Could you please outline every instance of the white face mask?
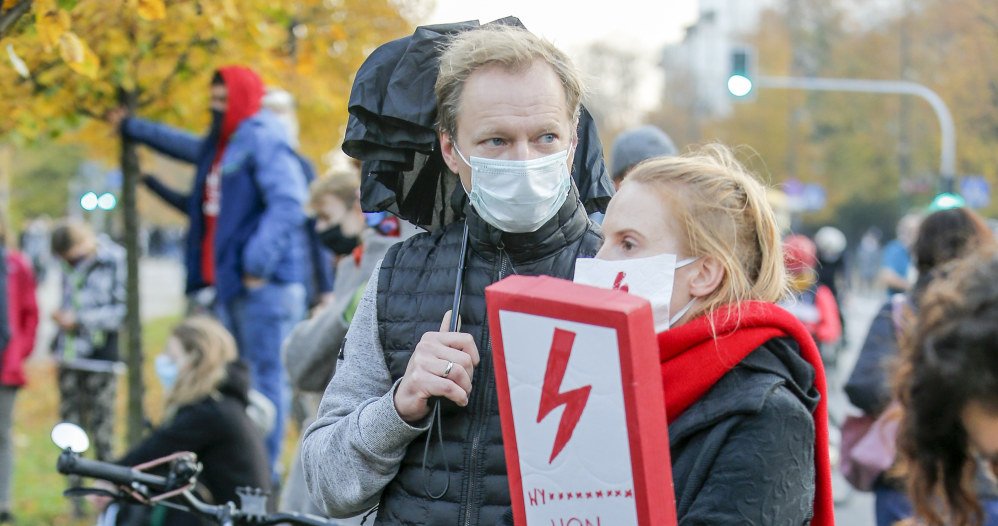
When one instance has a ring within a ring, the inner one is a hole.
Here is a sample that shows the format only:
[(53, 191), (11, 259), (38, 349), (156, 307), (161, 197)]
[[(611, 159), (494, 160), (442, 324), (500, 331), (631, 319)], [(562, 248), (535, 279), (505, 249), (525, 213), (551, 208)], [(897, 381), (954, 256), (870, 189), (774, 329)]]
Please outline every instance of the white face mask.
[(473, 156), (468, 161), (454, 143), (454, 149), (465, 163), (472, 168), (470, 199), (472, 205), (483, 220), (504, 232), (515, 233), (533, 232), (554, 216), (566, 200), (571, 183), (567, 161), (571, 149), (536, 159), (522, 161), (493, 159)]
[(648, 300), (651, 304), (656, 333), (666, 331), (681, 318), (691, 307), (696, 300), (695, 297), (676, 313), (670, 317), (670, 307), (676, 270), (695, 261), (700, 258), (688, 258), (677, 262), (677, 255), (667, 253), (649, 257), (618, 260), (610, 260), (590, 258), (577, 259), (574, 279), (576, 283), (611, 289), (620, 289)]

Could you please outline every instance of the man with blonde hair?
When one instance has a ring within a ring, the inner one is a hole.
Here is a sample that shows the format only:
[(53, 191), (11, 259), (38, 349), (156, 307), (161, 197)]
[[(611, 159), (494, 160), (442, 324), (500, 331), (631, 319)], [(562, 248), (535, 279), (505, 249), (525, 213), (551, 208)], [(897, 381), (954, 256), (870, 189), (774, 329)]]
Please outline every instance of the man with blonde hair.
[[(310, 494), (334, 517), (350, 516), (379, 504), (377, 524), (496, 524), (509, 508), (510, 503), (483, 288), (511, 274), (572, 277), (576, 258), (593, 256), (601, 243), (597, 228), (590, 223), (571, 174), (582, 92), (580, 77), (565, 54), (549, 43), (522, 29), (493, 24), (457, 34), (442, 54), (436, 84), (439, 141), (443, 162), (461, 181), (452, 203), (464, 198), (465, 219), (413, 237), (390, 249), (370, 278), (338, 357), (336, 372), (325, 393), (316, 422), (305, 432), (303, 458)], [(451, 307), (459, 274), (463, 285), (459, 332), (449, 332)], [(431, 424), (434, 435), (432, 445), (426, 449)]]

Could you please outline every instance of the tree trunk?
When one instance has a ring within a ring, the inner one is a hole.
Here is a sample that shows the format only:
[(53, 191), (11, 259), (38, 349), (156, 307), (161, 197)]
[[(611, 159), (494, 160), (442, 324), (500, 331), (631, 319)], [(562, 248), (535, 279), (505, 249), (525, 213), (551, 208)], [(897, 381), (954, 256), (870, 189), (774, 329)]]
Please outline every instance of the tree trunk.
[[(21, 1), (11, 6), (0, 15), (0, 37), (1, 39), (6, 31), (10, 28), (24, 15), (30, 12), (32, 1), (30, 0), (21, 0)], [(0, 2), (1, 5), (6, 2)]]
[[(142, 378), (142, 366), (143, 360), (139, 292), (139, 220), (137, 209), (136, 189), (140, 174), (140, 169), (136, 143), (122, 134), (121, 139), (122, 200), (124, 211), (124, 242), (127, 253), (127, 312), (125, 320), (125, 327), (127, 336), (126, 353), (128, 394), (127, 415), (127, 443), (130, 448), (141, 440), (145, 422), (143, 407), (144, 386)], [(137, 109), (137, 94), (121, 89), (118, 101), (129, 110), (130, 115)]]

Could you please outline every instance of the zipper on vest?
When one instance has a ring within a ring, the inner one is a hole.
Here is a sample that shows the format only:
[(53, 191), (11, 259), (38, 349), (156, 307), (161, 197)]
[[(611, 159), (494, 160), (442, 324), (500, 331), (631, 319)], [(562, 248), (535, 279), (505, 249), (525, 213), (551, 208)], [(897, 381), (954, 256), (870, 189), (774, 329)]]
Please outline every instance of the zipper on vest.
[[(479, 368), (482, 372), (480, 381), (485, 383), (484, 388), (476, 393), (474, 431), (470, 461), (468, 468), (471, 475), (468, 479), (467, 496), (464, 504), (465, 514), (464, 526), (472, 526), (472, 513), (476, 492), (475, 481), (479, 479), (482, 468), (477, 459), (478, 450), (480, 446), (481, 438), (489, 418), (485, 413), (488, 408), (488, 402), (491, 398), (491, 392), (493, 384), (491, 380), (492, 356), (491, 338), (487, 332), (484, 337), (487, 352), (484, 354), (489, 358), (481, 360)], [(499, 250), (498, 254), (499, 264), (497, 277), (493, 282), (503, 279), (506, 275), (508, 257), (504, 249), (504, 245), (500, 239), (497, 246)]]
[(500, 239), (498, 246), (499, 251), (498, 255), (500, 263), (499, 275), (497, 281), (503, 279), (506, 275), (506, 266), (507, 256), (504, 250), (504, 244)]

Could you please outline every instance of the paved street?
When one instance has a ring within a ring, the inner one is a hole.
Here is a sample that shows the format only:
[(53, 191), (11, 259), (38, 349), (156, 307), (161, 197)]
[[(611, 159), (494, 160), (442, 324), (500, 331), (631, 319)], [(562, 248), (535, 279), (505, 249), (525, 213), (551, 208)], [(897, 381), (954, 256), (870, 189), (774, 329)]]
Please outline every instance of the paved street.
[[(840, 359), (840, 364), (836, 371), (827, 370), (829, 386), (829, 412), (832, 420), (840, 422), (845, 415), (851, 412), (858, 413), (849, 403), (841, 389), (852, 369), (858, 355), (858, 351), (866, 335), (870, 323), (886, 297), (881, 293), (873, 295), (852, 295), (844, 303), (843, 310), (846, 320), (847, 347)], [(833, 475), (833, 490), (836, 501), (835, 514), (837, 524), (849, 526), (871, 526), (875, 524), (873, 510), (873, 500), (872, 493), (854, 491), (836, 471)]]

